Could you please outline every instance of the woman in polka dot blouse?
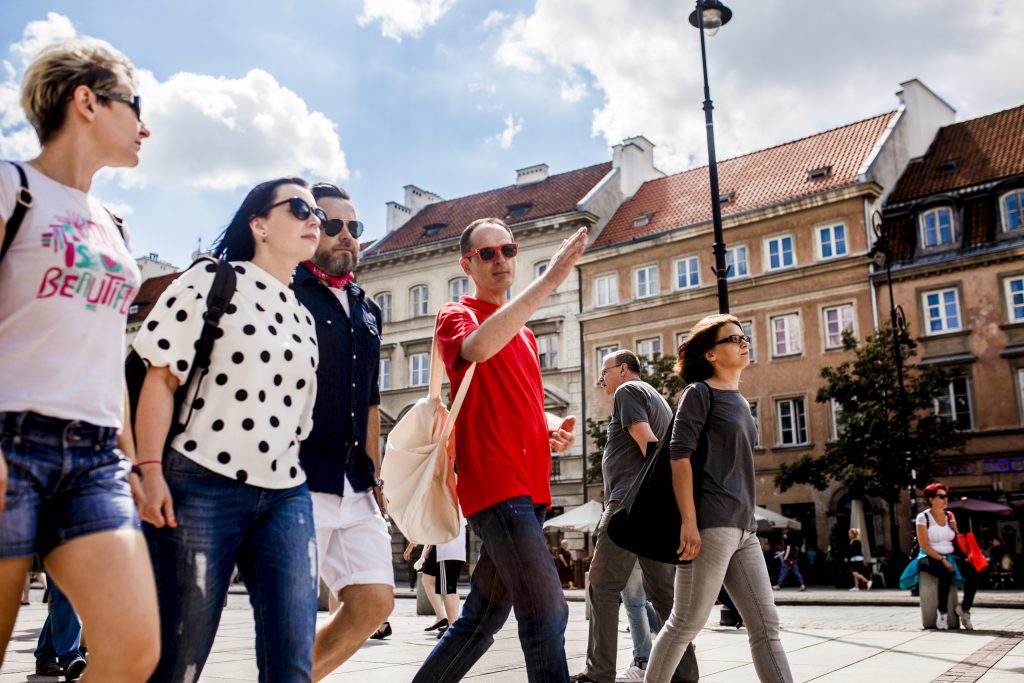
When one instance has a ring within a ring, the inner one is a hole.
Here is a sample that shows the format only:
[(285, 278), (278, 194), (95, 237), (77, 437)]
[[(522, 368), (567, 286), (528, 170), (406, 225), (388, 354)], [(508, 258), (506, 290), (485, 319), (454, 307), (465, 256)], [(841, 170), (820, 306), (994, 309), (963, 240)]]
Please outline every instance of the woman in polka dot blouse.
[(144, 495), (141, 510), (157, 579), (162, 635), (161, 659), (152, 681), (197, 680), (212, 646), (233, 567), (237, 564), (251, 596), (257, 629), (256, 649), (261, 681), (310, 681), (316, 610), (316, 551), (310, 498), (298, 457), (300, 443), (311, 431), (318, 354), (314, 322), (289, 287), (296, 264), (312, 257), (318, 243), (321, 214), (303, 179), (283, 178), (258, 185), (248, 195), (216, 245), (215, 254), (230, 261), (237, 275), (237, 289), (220, 323), (220, 335), (213, 348), (209, 371), (190, 386), (182, 411), (188, 418), (184, 431), (174, 438), (166, 455), (162, 449), (171, 421), (174, 388), (187, 379), (216, 267), (202, 264), (183, 273), (162, 295), (132, 345), (149, 366), (135, 424)]

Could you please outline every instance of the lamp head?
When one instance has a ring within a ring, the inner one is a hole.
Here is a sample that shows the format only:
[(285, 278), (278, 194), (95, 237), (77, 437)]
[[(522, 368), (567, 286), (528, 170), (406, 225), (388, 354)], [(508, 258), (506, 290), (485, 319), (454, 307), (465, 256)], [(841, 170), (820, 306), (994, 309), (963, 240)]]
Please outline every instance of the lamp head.
[(689, 15), (689, 22), (695, 27), (700, 28), (702, 23), (705, 34), (710, 37), (715, 35), (719, 29), (731, 20), (732, 11), (718, 0), (698, 0), (695, 11)]

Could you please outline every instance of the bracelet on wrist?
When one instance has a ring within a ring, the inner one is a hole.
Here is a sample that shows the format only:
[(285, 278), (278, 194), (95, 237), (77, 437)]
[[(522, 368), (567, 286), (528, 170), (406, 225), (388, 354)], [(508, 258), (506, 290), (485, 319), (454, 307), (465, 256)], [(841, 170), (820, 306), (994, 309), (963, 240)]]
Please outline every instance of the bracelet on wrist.
[(163, 460), (157, 459), (152, 459), (148, 460), (141, 461), (136, 463), (136, 466), (141, 468), (142, 466), (147, 465), (154, 464), (158, 464), (162, 465)]

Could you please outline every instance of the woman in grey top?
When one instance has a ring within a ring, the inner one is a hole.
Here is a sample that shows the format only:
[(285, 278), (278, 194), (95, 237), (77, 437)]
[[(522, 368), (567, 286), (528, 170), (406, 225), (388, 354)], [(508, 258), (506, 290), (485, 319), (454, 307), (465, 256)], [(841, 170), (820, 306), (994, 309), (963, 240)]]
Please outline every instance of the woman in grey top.
[[(689, 385), (679, 401), (670, 444), (673, 487), (682, 520), (679, 549), (680, 559), (693, 561), (677, 567), (672, 614), (656, 638), (644, 681), (668, 683), (686, 648), (707, 621), (721, 587), (725, 585), (747, 627), (754, 665), (760, 681), (793, 681), (779, 635), (780, 624), (764, 559), (755, 532), (753, 446), (756, 440), (756, 426), (745, 398), (739, 392), (740, 375), (749, 363), (749, 338), (744, 335), (739, 320), (730, 314), (705, 317), (694, 326), (679, 350), (676, 371)], [(690, 458), (697, 452), (702, 430), (706, 436), (707, 452), (699, 472), (694, 473)]]

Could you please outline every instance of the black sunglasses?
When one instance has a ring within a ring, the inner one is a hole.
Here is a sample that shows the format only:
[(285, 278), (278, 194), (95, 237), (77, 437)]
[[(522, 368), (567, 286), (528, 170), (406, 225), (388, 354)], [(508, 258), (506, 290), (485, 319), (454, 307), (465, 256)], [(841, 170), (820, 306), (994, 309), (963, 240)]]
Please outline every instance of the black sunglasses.
[(322, 228), (325, 234), (332, 237), (338, 235), (346, 226), (349, 233), (353, 238), (358, 239), (362, 234), (364, 230), (363, 222), (356, 220), (345, 221), (340, 219), (328, 219), (323, 222)]
[(935, 498), (943, 499), (944, 500), (948, 499), (948, 498), (947, 494), (943, 494), (941, 493), (939, 494), (935, 494)]
[(93, 90), (94, 94), (103, 99), (119, 101), (128, 104), (133, 110), (138, 120), (141, 120), (141, 97), (138, 95), (130, 95), (123, 93), (105, 90), (98, 90)]
[(318, 207), (311, 207), (305, 200), (300, 197), (292, 197), (267, 206), (253, 215), (258, 216), (266, 215), (272, 209), (287, 203), (293, 216), (301, 221), (307, 220), (311, 214), (317, 217), (322, 226), (327, 222), (327, 217), (323, 210)]
[(739, 344), (743, 342), (750, 343), (751, 339), (748, 335), (731, 335), (716, 341), (713, 345), (717, 345), (725, 343), (732, 343)]
[(490, 246), (486, 247), (482, 247), (467, 253), (462, 257), (468, 259), (475, 255), (479, 255), (482, 261), (489, 261), (495, 258), (499, 249), (505, 258), (512, 258), (516, 256), (518, 252), (518, 243), (513, 242), (494, 247)]

